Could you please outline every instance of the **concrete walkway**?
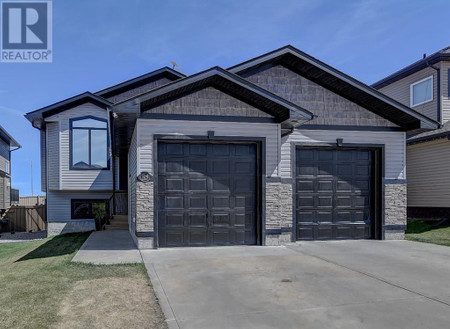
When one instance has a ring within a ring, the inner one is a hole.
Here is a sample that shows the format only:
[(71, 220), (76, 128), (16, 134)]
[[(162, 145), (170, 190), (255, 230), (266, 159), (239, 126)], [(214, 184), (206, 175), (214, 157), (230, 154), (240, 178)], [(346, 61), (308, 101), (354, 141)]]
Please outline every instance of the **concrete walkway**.
[(136, 247), (128, 231), (123, 230), (109, 231), (94, 231), (85, 242), (72, 260), (72, 261), (76, 262), (98, 264), (113, 264), (136, 263), (141, 263), (142, 259), (139, 251)]
[(257, 246), (144, 250), (141, 253), (170, 328), (346, 328), (420, 328), (448, 328), (450, 309), (450, 248), (404, 241), (337, 241), (300, 243), (284, 247), (261, 247)]

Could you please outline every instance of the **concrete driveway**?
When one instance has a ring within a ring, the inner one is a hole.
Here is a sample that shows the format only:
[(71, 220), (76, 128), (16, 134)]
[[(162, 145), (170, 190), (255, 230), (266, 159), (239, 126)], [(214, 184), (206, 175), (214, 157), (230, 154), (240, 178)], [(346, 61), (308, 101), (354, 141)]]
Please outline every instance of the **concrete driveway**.
[(450, 319), (450, 248), (404, 241), (338, 241), (298, 243), (285, 247), (223, 247), (147, 250), (141, 252), (170, 328), (377, 328), (448, 328)]

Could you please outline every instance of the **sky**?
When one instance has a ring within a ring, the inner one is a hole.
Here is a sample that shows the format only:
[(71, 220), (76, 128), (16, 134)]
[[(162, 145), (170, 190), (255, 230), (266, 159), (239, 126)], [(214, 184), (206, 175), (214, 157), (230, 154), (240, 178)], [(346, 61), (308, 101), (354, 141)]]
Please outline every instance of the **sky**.
[(450, 45), (449, 32), (450, 3), (446, 0), (359, 0), (328, 0), (222, 1), (126, 0), (122, 1), (100, 0), (53, 0), (53, 63), (0, 63), (0, 124), (24, 147), (12, 153), (12, 186), (19, 189), (22, 196), (31, 195), (31, 177), (30, 160), (33, 162), (34, 194), (43, 194), (40, 190), (40, 173), (39, 132), (22, 116), (26, 113), (86, 91), (93, 92), (165, 66), (171, 66), (170, 61), (178, 62), (180, 72), (191, 74), (217, 65), (225, 68), (283, 46), (289, 44), (366, 83), (370, 84), (422, 58), (424, 53), (430, 54)]

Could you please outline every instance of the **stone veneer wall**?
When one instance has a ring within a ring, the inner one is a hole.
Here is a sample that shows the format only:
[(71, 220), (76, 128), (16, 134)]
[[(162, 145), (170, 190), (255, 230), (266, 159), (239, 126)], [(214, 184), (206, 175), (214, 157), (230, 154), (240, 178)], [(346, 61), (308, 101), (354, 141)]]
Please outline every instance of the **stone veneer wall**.
[(404, 230), (407, 224), (407, 190), (406, 181), (402, 180), (385, 180), (384, 184), (385, 196), (385, 227), (386, 225), (385, 233), (385, 240), (398, 240), (404, 239)]
[(154, 196), (154, 181), (144, 182), (137, 180), (136, 183), (136, 221), (135, 225), (136, 231), (136, 235), (132, 231), (132, 236), (139, 249), (149, 249), (154, 248), (154, 235), (158, 233), (154, 231), (154, 202), (153, 204)]
[(267, 178), (266, 185), (266, 198), (265, 202), (266, 210), (266, 228), (266, 234), (265, 245), (278, 245), (291, 242), (292, 236), (292, 226), (293, 222), (292, 209), (292, 184), (290, 181), (284, 182), (280, 179)]
[(137, 181), (136, 186), (136, 232), (154, 232), (154, 223), (153, 190), (153, 182), (143, 182)]

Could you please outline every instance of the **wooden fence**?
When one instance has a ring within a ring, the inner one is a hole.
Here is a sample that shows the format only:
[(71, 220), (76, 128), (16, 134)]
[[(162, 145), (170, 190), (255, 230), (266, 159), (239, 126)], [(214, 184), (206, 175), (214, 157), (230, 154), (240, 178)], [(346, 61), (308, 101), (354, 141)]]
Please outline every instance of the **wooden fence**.
[(30, 206), (41, 205), (45, 204), (46, 200), (46, 196), (20, 196), (19, 198), (19, 202), (18, 204), (22, 206)]
[(46, 205), (27, 206), (13, 205), (7, 209), (5, 213), (2, 217), (3, 220), (7, 220), (7, 224), (2, 224), (2, 230), (5, 232), (26, 232), (44, 230), (46, 229)]

